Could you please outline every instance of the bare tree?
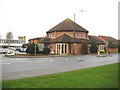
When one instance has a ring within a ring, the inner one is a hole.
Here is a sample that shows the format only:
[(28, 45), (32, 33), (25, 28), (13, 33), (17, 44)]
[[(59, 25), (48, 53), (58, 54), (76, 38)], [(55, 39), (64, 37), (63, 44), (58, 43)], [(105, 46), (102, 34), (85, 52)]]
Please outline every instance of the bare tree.
[(7, 32), (6, 37), (8, 40), (12, 40), (13, 39), (13, 35), (12, 32)]
[(8, 46), (10, 47), (11, 40), (13, 39), (13, 35), (12, 32), (7, 32), (6, 37), (8, 41)]

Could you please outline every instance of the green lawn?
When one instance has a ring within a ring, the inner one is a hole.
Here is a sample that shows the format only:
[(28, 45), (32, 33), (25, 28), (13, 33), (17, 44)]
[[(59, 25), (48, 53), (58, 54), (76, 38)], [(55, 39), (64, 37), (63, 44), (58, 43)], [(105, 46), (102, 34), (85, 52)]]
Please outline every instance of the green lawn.
[(3, 88), (117, 88), (118, 86), (118, 64), (109, 64), (111, 65), (107, 65), (91, 68), (85, 69), (72, 71), (68, 72), (61, 73), (48, 75), (42, 76), (33, 77), (29, 78), (26, 78), (14, 80), (3, 81)]

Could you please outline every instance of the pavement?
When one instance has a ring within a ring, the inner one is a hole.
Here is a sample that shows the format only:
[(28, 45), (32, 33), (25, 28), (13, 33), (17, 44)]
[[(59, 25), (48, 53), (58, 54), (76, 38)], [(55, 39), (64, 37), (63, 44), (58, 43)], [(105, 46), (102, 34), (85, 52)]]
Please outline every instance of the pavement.
[(52, 74), (57, 73), (69, 71), (82, 69), (87, 68), (98, 66), (109, 64), (116, 63), (118, 62), (118, 59), (119, 55), (117, 54), (113, 54), (111, 58), (110, 56), (104, 57), (97, 57), (97, 56), (93, 54), (94, 55), (78, 55), (74, 56), (58, 57), (51, 57), (41, 58), (43, 57), (39, 58), (16, 58), (2, 57), (2, 55), (0, 55), (1, 59), (2, 59), (2, 63), (0, 63), (1, 66), (2, 64), (2, 79), (5, 80), (9, 80), (23, 78), (36, 76)]

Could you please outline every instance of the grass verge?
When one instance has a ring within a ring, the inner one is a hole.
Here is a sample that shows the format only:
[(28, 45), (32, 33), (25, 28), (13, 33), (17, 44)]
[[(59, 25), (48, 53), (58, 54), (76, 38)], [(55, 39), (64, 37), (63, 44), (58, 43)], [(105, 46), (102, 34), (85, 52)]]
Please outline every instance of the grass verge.
[(15, 80), (11, 80), (3, 81), (3, 88), (117, 88), (118, 86), (118, 64), (110, 64), (108, 65), (100, 66), (92, 68), (85, 69), (72, 71), (61, 73), (48, 75), (42, 76), (33, 77), (20, 79)]

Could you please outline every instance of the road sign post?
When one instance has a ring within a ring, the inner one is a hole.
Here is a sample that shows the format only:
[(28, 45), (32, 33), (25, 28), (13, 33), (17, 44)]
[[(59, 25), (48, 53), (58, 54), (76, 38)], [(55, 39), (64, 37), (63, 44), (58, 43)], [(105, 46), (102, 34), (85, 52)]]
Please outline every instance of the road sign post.
[(106, 55), (108, 52), (108, 43), (106, 43)]
[(35, 45), (35, 57), (36, 55), (36, 43)]
[(35, 57), (36, 55), (36, 48), (37, 40), (34, 40), (35, 48)]

